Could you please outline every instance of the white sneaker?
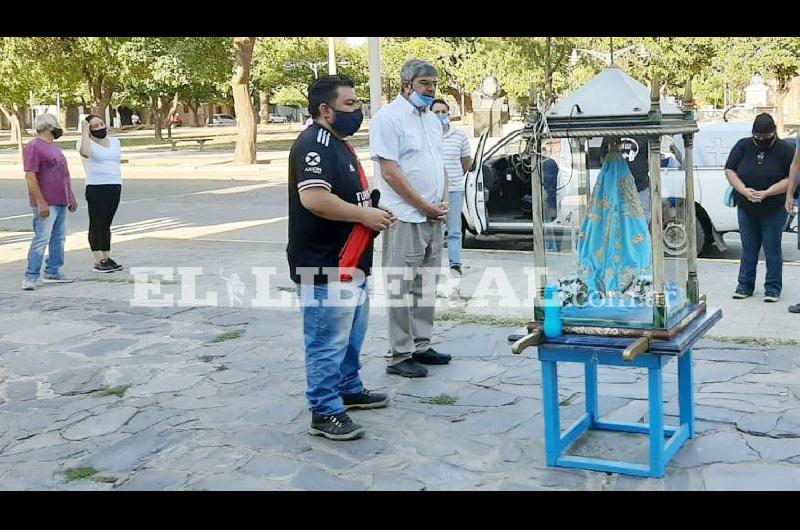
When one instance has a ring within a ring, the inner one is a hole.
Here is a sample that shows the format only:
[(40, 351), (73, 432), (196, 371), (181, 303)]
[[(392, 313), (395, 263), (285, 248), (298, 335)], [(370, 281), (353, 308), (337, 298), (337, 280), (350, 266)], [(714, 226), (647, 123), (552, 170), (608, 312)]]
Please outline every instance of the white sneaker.
[(25, 290), (35, 290), (36, 286), (36, 282), (37, 281), (26, 278), (22, 281), (22, 289)]
[(68, 277), (62, 273), (60, 273), (56, 276), (51, 276), (45, 275), (42, 280), (42, 283), (70, 283), (74, 282), (74, 279)]

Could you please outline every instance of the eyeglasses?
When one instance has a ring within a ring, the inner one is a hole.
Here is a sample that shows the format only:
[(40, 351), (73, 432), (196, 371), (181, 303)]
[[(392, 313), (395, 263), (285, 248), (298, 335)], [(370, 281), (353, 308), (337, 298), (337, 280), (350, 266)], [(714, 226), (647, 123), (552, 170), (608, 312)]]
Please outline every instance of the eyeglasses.
[(775, 138), (775, 137), (774, 133), (769, 135), (753, 135), (754, 140), (759, 141), (767, 141), (771, 140)]

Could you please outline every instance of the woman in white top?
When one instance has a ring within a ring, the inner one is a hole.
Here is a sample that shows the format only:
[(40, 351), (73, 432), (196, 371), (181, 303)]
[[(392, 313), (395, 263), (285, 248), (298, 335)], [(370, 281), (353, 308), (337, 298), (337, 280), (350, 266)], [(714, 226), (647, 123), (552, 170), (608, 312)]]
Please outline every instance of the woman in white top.
[(120, 167), (121, 151), (119, 138), (107, 136), (107, 127), (102, 119), (95, 115), (87, 115), (86, 120), (87, 124), (82, 127), (82, 138), (76, 144), (82, 158), (86, 176), (86, 189), (85, 196), (87, 201), (89, 220), (88, 240), (95, 259), (93, 268), (95, 272), (107, 273), (122, 270), (122, 266), (116, 263), (110, 256), (111, 224), (120, 201), (122, 180)]

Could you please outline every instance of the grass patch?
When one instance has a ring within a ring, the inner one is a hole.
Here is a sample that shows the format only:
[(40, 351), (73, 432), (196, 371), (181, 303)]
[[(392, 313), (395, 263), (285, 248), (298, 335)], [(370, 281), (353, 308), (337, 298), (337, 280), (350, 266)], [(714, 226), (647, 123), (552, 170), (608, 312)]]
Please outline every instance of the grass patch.
[(88, 479), (92, 477), (98, 473), (98, 471), (91, 467), (80, 467), (76, 468), (70, 468), (65, 470), (64, 473), (67, 481), (70, 482), (77, 480)]
[(119, 385), (121, 386), (111, 387), (104, 386), (97, 390), (92, 393), (96, 397), (104, 397), (113, 395), (122, 398), (127, 390), (132, 386), (130, 385)]
[(437, 321), (449, 321), (470, 324), (477, 324), (495, 327), (522, 327), (526, 325), (530, 319), (523, 319), (496, 317), (485, 315), (480, 315), (470, 314), (463, 310), (443, 311), (435, 316)]
[(240, 329), (226, 332), (216, 337), (212, 342), (217, 343), (232, 340), (239, 338), (245, 334), (245, 330)]
[(422, 401), (425, 403), (443, 406), (449, 406), (453, 405), (458, 401), (458, 397), (442, 393), (442, 394), (434, 397), (426, 398)]
[(733, 337), (710, 335), (703, 337), (708, 340), (713, 340), (719, 342), (745, 345), (752, 346), (770, 347), (771, 346), (796, 346), (800, 345), (800, 341), (793, 339), (789, 339), (766, 337), (742, 336), (735, 336)]

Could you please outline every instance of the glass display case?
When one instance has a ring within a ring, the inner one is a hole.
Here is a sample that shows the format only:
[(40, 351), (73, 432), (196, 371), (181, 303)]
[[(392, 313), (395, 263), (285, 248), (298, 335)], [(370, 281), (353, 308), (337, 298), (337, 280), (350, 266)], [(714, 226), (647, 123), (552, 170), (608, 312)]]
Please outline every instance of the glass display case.
[[(528, 116), (529, 158), (534, 168), (531, 184), (534, 249), (537, 291), (534, 307), (534, 322), (544, 323), (544, 291), (547, 286), (557, 287), (564, 333), (670, 337), (682, 329), (705, 310), (705, 299), (700, 295), (697, 274), (697, 252), (692, 154), (693, 135), (698, 129), (693, 115), (691, 87), (688, 82), (682, 108), (659, 97), (659, 85), (655, 79), (649, 89), (617, 68), (608, 68), (544, 114), (533, 105)], [(679, 161), (670, 146), (675, 135), (680, 135), (685, 147)], [(545, 144), (561, 146), (556, 156), (551, 147), (545, 157), (542, 148)]]

